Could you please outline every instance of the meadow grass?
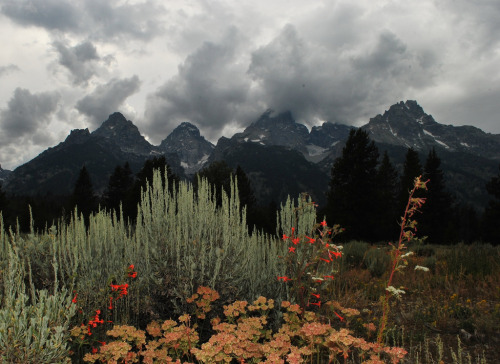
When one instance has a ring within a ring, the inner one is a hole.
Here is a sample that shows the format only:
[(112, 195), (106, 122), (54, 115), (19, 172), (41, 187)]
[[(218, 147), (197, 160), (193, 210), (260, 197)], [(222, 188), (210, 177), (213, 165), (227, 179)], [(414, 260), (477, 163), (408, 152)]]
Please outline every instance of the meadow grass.
[[(336, 227), (318, 224), (314, 204), (305, 196), (284, 202), (277, 216), (278, 228), (276, 235), (250, 233), (245, 223), (245, 209), (240, 208), (234, 182), (230, 196), (222, 194), (222, 206), (218, 207), (208, 182), (200, 181), (198, 192), (188, 183), (181, 183), (177, 192), (171, 195), (156, 172), (152, 185), (143, 191), (136, 226), (125, 224), (119, 211), (101, 211), (90, 217), (88, 228), (76, 210), (68, 223), (61, 221), (44, 231), (22, 234), (16, 229), (6, 229), (0, 218), (0, 358), (6, 362), (82, 362), (85, 357), (91, 362), (225, 362), (301, 362), (328, 362), (357, 363), (396, 362), (401, 347), (408, 352), (400, 363), (494, 363), (500, 356), (500, 249), (489, 245), (430, 246), (407, 242), (405, 270), (393, 275), (394, 249), (386, 243), (373, 246), (355, 240), (341, 247), (335, 245)], [(392, 286), (404, 291), (399, 300), (387, 295), (388, 280)], [(429, 273), (414, 269), (418, 266), (429, 267)]]

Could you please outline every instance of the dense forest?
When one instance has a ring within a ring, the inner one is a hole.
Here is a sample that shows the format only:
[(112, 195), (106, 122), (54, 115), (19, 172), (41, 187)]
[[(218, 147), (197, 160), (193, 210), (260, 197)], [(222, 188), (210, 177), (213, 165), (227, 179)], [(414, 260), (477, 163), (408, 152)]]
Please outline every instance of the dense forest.
[[(396, 240), (399, 229), (399, 221), (405, 207), (415, 177), (422, 176), (424, 181), (429, 181), (427, 190), (419, 193), (427, 200), (422, 209), (418, 228), (420, 236), (425, 236), (428, 243), (445, 244), (487, 242), (497, 245), (500, 241), (500, 228), (498, 223), (500, 216), (500, 166), (498, 176), (492, 176), (486, 187), (491, 199), (483, 211), (478, 211), (471, 206), (458, 202), (448, 190), (440, 166), (441, 160), (434, 149), (429, 151), (426, 161), (421, 161), (417, 152), (411, 148), (407, 150), (402, 173), (398, 173), (385, 151), (381, 153), (365, 131), (353, 128), (339, 158), (335, 160), (331, 173), (326, 205), (318, 208), (318, 216), (325, 216), (329, 222), (341, 225), (345, 230), (338, 239), (346, 241), (355, 239), (372, 243)], [(156, 157), (146, 161), (140, 171), (134, 175), (128, 163), (116, 166), (110, 175), (106, 191), (100, 196), (95, 194), (90, 175), (84, 165), (81, 169), (70, 196), (50, 194), (42, 196), (29, 196), (7, 195), (0, 189), (0, 208), (5, 226), (17, 227), (22, 231), (29, 231), (32, 223), (37, 231), (52, 226), (60, 218), (68, 220), (75, 208), (87, 219), (89, 215), (103, 209), (110, 211), (119, 211), (119, 218), (123, 218), (127, 224), (134, 224), (141, 193), (151, 181), (155, 169), (162, 171), (162, 178), (170, 180), (169, 188), (176, 188), (180, 179), (171, 170), (164, 157)], [(283, 201), (269, 201), (267, 205), (257, 204), (251, 182), (241, 167), (231, 168), (223, 161), (217, 161), (197, 172), (191, 181), (196, 189), (199, 178), (205, 178), (214, 188), (219, 199), (222, 190), (231, 195), (231, 180), (236, 178), (241, 208), (246, 207), (249, 230), (257, 229), (272, 234), (276, 233), (276, 212)]]

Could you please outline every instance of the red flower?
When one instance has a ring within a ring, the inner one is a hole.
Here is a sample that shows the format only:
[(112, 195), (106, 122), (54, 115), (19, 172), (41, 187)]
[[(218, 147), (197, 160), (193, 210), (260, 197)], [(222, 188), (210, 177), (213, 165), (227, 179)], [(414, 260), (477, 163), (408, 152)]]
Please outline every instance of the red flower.
[(311, 295), (319, 299), (320, 298), (320, 294), (317, 294), (311, 293)]
[(344, 318), (338, 314), (338, 313), (334, 311), (334, 314), (341, 320), (339, 321), (344, 321)]
[(289, 252), (293, 252), (294, 254), (295, 250), (295, 247), (290, 247), (288, 248)]
[(284, 234), (283, 235), (282, 239), (284, 240), (287, 240), (289, 237)]
[(94, 347), (92, 347), (92, 354), (94, 354), (98, 353), (98, 349)]
[(292, 239), (292, 243), (295, 245), (297, 245), (299, 243), (300, 239), (298, 238), (294, 238), (296, 239)]
[(342, 256), (342, 253), (341, 252), (336, 252), (330, 251), (328, 252), (330, 260), (332, 255), (335, 256), (336, 259)]
[(307, 242), (313, 244), (317, 241), (316, 240), (308, 236), (305, 237), (310, 240)]
[(327, 225), (326, 221), (324, 220), (319, 224), (324, 227), (325, 226)]
[(128, 277), (135, 278), (137, 277), (137, 272), (133, 271), (135, 272), (130, 272), (128, 273)]
[(334, 279), (334, 276), (332, 275), (326, 275), (322, 277), (326, 279), (327, 278)]
[(284, 282), (289, 281), (291, 281), (291, 279), (286, 276), (281, 277), (279, 276), (278, 275), (278, 280), (280, 280), (280, 279), (284, 281)]
[(76, 294), (72, 300), (73, 303), (77, 303), (77, 298), (78, 294)]

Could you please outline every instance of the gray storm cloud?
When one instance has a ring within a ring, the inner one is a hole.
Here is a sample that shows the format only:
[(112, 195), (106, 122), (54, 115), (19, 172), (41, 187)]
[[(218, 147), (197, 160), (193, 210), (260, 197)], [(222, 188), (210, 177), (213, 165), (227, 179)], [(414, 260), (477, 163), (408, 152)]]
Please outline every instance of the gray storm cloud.
[(41, 27), (51, 31), (58, 31), (89, 35), (90, 38), (108, 41), (115, 39), (130, 39), (149, 40), (162, 33), (164, 29), (160, 17), (166, 12), (163, 7), (148, 2), (136, 4), (123, 3), (117, 0), (109, 0), (105, 1), (97, 0), (76, 1), (66, 0), (47, 0), (41, 1), (21, 0), (7, 2), (1, 6), (1, 12), (12, 20), (21, 25)]
[(96, 47), (89, 41), (84, 42), (73, 47), (69, 47), (61, 41), (55, 41), (53, 44), (59, 56), (59, 64), (67, 69), (70, 73), (73, 84), (77, 85), (80, 84), (84, 84), (97, 73), (99, 67), (97, 63), (100, 59), (97, 53)]
[(20, 70), (19, 67), (13, 64), (10, 64), (6, 66), (0, 66), (0, 77), (7, 75)]
[(140, 87), (140, 81), (138, 76), (134, 75), (133, 77), (122, 79), (113, 79), (103, 85), (97, 86), (95, 90), (90, 94), (79, 100), (76, 105), (77, 110), (88, 117), (92, 127), (98, 127), (112, 113), (119, 110), (120, 106), (124, 103), (127, 98), (137, 92)]
[[(16, 138), (20, 138), (30, 136), (34, 137), (38, 134), (45, 134), (43, 131), (51, 121), (51, 116), (56, 112), (60, 98), (59, 94), (55, 92), (44, 92), (32, 94), (28, 89), (17, 88), (14, 92), (13, 96), (8, 103), (6, 109), (0, 111), (0, 125), (3, 137), (0, 141), (2, 144), (7, 144)], [(37, 143), (47, 142), (46, 138), (38, 138), (32, 139)]]
[[(251, 82), (245, 73), (247, 67), (245, 63), (240, 63), (238, 46), (242, 39), (235, 28), (231, 28), (221, 43), (205, 42), (179, 66), (178, 74), (168, 81), (153, 94), (148, 97), (145, 114), (147, 122), (148, 135), (166, 136), (174, 128), (183, 121), (190, 121), (196, 124), (205, 134), (208, 138), (219, 136), (223, 128), (229, 123), (239, 119), (248, 112), (248, 94), (250, 90)], [(158, 142), (162, 139), (153, 141)]]

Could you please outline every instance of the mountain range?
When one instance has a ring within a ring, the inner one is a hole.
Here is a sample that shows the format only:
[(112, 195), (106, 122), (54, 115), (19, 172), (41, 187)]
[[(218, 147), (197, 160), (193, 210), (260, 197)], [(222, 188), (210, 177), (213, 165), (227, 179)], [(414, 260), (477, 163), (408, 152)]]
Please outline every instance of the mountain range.
[[(73, 130), (63, 142), (42, 152), (39, 156), (10, 172), (0, 169), (0, 179), (4, 179), (4, 188), (7, 193), (21, 195), (70, 194), (82, 165), (87, 167), (97, 193), (102, 193), (116, 165), (123, 165), (127, 160), (133, 171), (138, 172), (146, 159), (164, 154), (173, 171), (182, 178), (190, 178), (199, 170), (213, 162), (223, 160), (231, 167), (241, 166), (251, 181), (257, 199), (260, 203), (281, 202), (289, 195), (295, 197), (301, 192), (309, 192), (320, 204), (324, 202), (333, 163), (339, 156), (353, 126), (327, 122), (309, 129), (304, 125), (296, 122), (290, 112), (275, 113), (271, 110), (267, 110), (243, 131), (229, 138), (221, 137), (215, 145), (206, 140), (194, 124), (187, 122), (180, 123), (158, 146), (151, 145), (140, 133), (137, 127), (118, 112), (111, 115), (99, 128), (92, 132), (87, 129)], [(393, 105), (381, 115), (377, 115), (362, 127), (376, 144), (381, 154), (386, 150), (395, 167), (401, 171), (407, 149), (411, 147), (418, 151), (423, 165), (429, 151), (434, 147), (441, 160), (447, 186), (459, 201), (468, 203), (481, 210), (489, 199), (484, 184), (497, 174), (500, 161), (500, 135), (487, 133), (473, 126), (452, 126), (438, 123), (420, 107), (416, 101), (409, 100)]]

